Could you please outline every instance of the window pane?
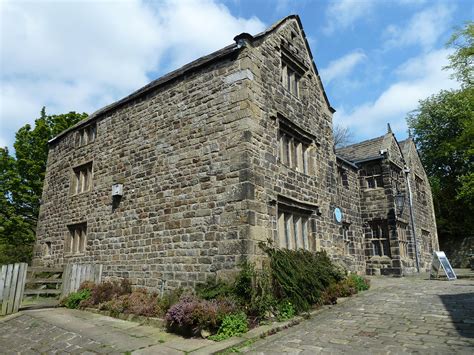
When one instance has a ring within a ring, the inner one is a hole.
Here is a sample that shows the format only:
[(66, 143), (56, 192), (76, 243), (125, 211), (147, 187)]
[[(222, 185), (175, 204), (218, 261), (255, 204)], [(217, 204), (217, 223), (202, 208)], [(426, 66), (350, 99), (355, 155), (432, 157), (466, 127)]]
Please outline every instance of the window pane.
[(303, 242), (303, 246), (305, 250), (309, 250), (309, 241), (308, 236), (309, 232), (308, 227), (308, 220), (307, 218), (303, 218), (302, 221), (302, 226)]
[(303, 145), (303, 172), (306, 174), (308, 174), (309, 169), (308, 168), (308, 147), (305, 145)]
[(294, 236), (293, 238), (294, 233), (293, 224), (293, 219), (291, 214), (285, 214), (285, 227), (286, 241), (286, 245), (288, 249), (293, 249), (293, 244)]
[(279, 247), (287, 247), (286, 239), (286, 235), (285, 220), (284, 213), (280, 212), (278, 215), (278, 243)]

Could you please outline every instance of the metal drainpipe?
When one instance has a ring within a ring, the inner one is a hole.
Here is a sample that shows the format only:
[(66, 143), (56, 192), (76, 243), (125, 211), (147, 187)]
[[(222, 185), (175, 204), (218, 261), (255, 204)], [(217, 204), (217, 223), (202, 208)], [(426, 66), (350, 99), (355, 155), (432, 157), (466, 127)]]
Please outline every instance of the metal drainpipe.
[(409, 167), (405, 167), (404, 172), (405, 172), (406, 182), (408, 187), (409, 203), (410, 217), (414, 242), (415, 252), (415, 259), (417, 271), (418, 273), (420, 272), (419, 261), (418, 248), (416, 234), (415, 222), (414, 218), (413, 209), (413, 203), (411, 187), (409, 177), (408, 175), (410, 171)]

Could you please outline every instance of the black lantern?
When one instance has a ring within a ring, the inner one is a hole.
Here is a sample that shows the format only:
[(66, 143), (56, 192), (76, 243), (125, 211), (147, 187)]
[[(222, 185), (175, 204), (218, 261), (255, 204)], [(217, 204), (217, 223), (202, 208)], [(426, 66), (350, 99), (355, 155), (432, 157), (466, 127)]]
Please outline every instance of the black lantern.
[(401, 215), (403, 212), (405, 201), (405, 194), (399, 191), (397, 191), (397, 193), (395, 196), (395, 202), (398, 215)]

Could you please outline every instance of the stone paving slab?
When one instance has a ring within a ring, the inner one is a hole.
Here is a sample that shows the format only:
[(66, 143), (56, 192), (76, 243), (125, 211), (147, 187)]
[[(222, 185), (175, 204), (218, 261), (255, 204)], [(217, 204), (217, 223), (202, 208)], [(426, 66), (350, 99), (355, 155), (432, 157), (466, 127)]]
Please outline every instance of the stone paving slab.
[(185, 339), (179, 336), (165, 332), (164, 330), (140, 325), (135, 323), (93, 313), (62, 308), (48, 309), (24, 311), (0, 321), (0, 354), (76, 353), (103, 354), (122, 354), (135, 351), (145, 354), (182, 354), (186, 351), (195, 350), (215, 342), (203, 339)]
[(252, 354), (318, 354), (336, 354), (340, 353), (363, 354), (404, 354), (413, 353), (446, 354), (450, 353), (463, 354), (474, 354), (474, 280), (440, 281), (431, 281), (421, 277), (406, 277), (404, 278), (373, 278), (373, 289), (359, 295), (296, 326), (256, 342), (240, 351)]

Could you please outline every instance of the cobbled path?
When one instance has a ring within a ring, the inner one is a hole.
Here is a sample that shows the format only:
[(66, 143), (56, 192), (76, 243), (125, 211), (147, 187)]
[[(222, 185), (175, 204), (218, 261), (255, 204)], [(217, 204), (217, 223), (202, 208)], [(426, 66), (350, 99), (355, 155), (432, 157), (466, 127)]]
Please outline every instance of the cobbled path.
[(296, 326), (258, 341), (241, 351), (253, 354), (315, 354), (319, 353), (336, 354), (342, 353), (355, 354), (398, 354), (411, 353), (434, 354), (474, 354), (474, 280), (440, 281), (432, 281), (416, 277), (403, 278), (377, 278), (373, 280), (374, 288), (323, 312)]

